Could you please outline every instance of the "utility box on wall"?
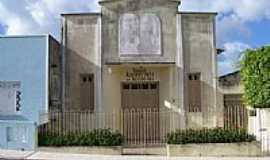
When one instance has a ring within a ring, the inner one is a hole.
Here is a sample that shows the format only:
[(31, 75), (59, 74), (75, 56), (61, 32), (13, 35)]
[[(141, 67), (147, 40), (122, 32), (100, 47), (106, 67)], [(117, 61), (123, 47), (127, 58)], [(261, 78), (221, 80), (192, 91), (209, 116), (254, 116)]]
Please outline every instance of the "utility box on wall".
[[(38, 35), (34, 36), (16, 36), (0, 37), (0, 48), (1, 52), (0, 65), (0, 141), (0, 148), (4, 149), (27, 150), (34, 150), (37, 145), (37, 127), (42, 124), (48, 122), (48, 118), (45, 118), (48, 112), (49, 108), (52, 108), (61, 106), (60, 100), (61, 92), (61, 69), (60, 44), (49, 35)], [(53, 90), (55, 94), (48, 94)]]

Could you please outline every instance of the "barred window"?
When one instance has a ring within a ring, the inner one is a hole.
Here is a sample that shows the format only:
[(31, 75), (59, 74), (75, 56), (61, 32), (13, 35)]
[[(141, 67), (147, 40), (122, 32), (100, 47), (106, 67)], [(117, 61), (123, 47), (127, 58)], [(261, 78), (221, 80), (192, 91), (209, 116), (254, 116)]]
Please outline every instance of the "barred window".
[(81, 93), (80, 97), (81, 109), (86, 111), (90, 111), (93, 112), (94, 110), (94, 97), (95, 99), (94, 92), (94, 75), (92, 74), (81, 74)]
[(21, 92), (20, 91), (16, 91), (16, 112), (22, 111), (21, 110)]
[(189, 104), (188, 108), (189, 112), (201, 112), (202, 108), (201, 107), (201, 77), (200, 73), (192, 73), (188, 75), (188, 94)]

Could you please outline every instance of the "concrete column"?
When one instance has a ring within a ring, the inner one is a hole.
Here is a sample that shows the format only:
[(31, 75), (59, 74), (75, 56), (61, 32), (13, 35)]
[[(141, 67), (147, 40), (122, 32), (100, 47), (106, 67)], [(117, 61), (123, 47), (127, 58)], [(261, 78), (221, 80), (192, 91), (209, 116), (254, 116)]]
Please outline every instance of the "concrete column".
[(185, 70), (184, 57), (182, 35), (182, 30), (181, 15), (178, 15), (177, 18), (177, 44), (176, 63), (176, 67), (177, 83), (177, 91), (178, 99), (179, 109), (181, 116), (180, 115), (181, 119), (180, 120), (181, 128), (186, 128), (186, 117), (185, 104), (186, 106), (185, 97)]

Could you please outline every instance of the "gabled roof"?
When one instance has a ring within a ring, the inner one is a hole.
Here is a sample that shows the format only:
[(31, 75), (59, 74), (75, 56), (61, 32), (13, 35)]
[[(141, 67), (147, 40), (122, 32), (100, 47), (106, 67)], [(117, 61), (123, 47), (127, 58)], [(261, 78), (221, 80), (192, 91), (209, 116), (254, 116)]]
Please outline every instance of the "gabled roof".
[(219, 77), (219, 86), (232, 86), (239, 85), (241, 81), (241, 77), (240, 72), (238, 69), (237, 71), (223, 75)]
[(239, 75), (240, 73), (240, 71), (238, 70), (235, 71), (230, 73), (228, 73), (224, 75), (219, 76), (219, 78), (225, 78), (231, 76)]

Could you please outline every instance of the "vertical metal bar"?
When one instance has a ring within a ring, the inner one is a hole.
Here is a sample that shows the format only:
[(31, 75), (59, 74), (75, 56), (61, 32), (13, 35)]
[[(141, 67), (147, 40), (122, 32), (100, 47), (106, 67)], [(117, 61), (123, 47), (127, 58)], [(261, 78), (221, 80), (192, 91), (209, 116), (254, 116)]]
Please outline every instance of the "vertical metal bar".
[(67, 125), (67, 131), (66, 129), (67, 133), (68, 134), (71, 128), (70, 126), (71, 124), (71, 114), (68, 110), (67, 112), (67, 117), (65, 121), (67, 122), (65, 122)]
[(229, 107), (229, 129), (231, 129), (232, 123), (232, 119), (231, 112), (232, 114), (231, 107), (232, 106), (227, 106)]
[(127, 135), (129, 143), (132, 143), (130, 135), (130, 131), (132, 126), (132, 118), (133, 120), (132, 114), (133, 110), (127, 110), (128, 114), (127, 115), (127, 122), (128, 120), (127, 128), (128, 128), (127, 132), (128, 130)]
[(106, 117), (104, 117), (104, 113), (105, 112), (101, 113), (101, 117), (103, 120), (103, 122), (102, 129), (106, 129)]
[(143, 126), (143, 136), (144, 146), (146, 145), (146, 141), (147, 135), (146, 134), (147, 126), (146, 128), (147, 122), (147, 118), (146, 111), (147, 113), (146, 109), (143, 109), (142, 113), (143, 111), (143, 120), (142, 118)]
[(146, 135), (145, 140), (146, 138), (145, 145), (149, 143), (151, 143), (151, 135), (153, 131), (152, 127), (151, 126), (152, 121), (151, 118), (151, 108), (146, 108), (145, 113), (146, 111), (146, 121), (145, 119), (146, 123), (145, 121), (146, 126), (145, 127)]
[(60, 114), (58, 110), (57, 112), (57, 116), (56, 120), (57, 126), (57, 134), (59, 137), (60, 133), (60, 129), (59, 116)]
[(235, 118), (236, 122), (236, 127), (239, 131), (240, 127), (238, 126), (240, 126), (239, 121), (239, 106), (235, 105), (234, 108), (236, 109), (235, 112), (235, 116), (236, 120)]

